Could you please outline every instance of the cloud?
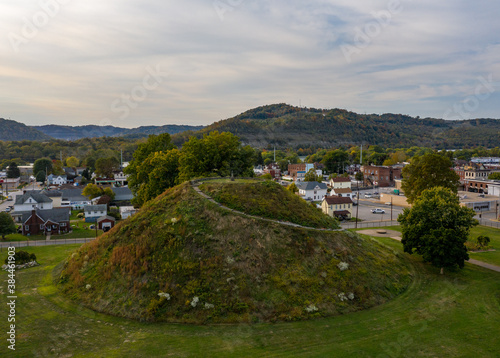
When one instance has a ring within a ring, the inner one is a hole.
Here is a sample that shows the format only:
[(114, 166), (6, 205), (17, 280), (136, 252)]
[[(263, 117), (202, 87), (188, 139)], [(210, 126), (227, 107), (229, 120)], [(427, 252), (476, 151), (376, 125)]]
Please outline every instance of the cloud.
[[(496, 38), (500, 25), (495, 17), (500, 5), (493, 2), (391, 0), (381, 1), (314, 0), (310, 1), (198, 1), (183, 2), (96, 1), (46, 0), (39, 2), (21, 0), (14, 3), (0, 5), (0, 49), (2, 56), (0, 63), (0, 115), (31, 124), (100, 124), (105, 119), (118, 126), (131, 127), (148, 124), (206, 124), (235, 115), (255, 106), (279, 102), (325, 108), (339, 107), (361, 112), (378, 113), (394, 112), (414, 115), (440, 117), (448, 107), (465, 99), (476, 88), (479, 76), (492, 75), (496, 82), (500, 82), (500, 66), (497, 62), (500, 46)], [(153, 90), (148, 90), (144, 99), (130, 107), (126, 117), (112, 105), (141, 85), (149, 69), (158, 66), (169, 75)], [(492, 95), (470, 115), (497, 117), (499, 104)], [(343, 45), (358, 46), (348, 62), (342, 49)], [(23, 38), (16, 51), (12, 44), (12, 33)], [(359, 46), (360, 31), (368, 36), (368, 41)], [(23, 36), (23, 27), (32, 30), (28, 37)], [(42, 8), (40, 4), (52, 5), (51, 12)]]

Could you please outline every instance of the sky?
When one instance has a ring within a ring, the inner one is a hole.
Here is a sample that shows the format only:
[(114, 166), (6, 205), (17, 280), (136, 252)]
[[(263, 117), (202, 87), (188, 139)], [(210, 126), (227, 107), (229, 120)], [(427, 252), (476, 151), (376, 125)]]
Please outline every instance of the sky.
[(342, 108), (359, 113), (399, 113), (414, 116), (451, 119), (500, 118), (500, 20), (500, 1), (431, 0), (336, 0), (272, 0), (191, 0), (187, 1), (85, 0), (17, 0), (0, 4), (0, 116), (30, 125), (56, 124), (63, 125), (111, 125), (130, 128), (145, 125), (186, 124), (205, 125), (234, 116), (254, 107), (276, 103), (318, 108)]

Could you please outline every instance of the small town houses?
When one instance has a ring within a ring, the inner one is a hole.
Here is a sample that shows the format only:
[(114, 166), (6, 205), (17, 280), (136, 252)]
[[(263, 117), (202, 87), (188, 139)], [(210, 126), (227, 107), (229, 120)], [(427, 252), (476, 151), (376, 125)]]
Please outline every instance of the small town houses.
[(321, 206), (323, 213), (327, 214), (327, 215), (341, 219), (350, 219), (352, 216), (352, 210), (353, 202), (350, 197), (327, 196), (323, 200)]
[(60, 208), (44, 210), (40, 210), (35, 208), (31, 212), (22, 214), (22, 235), (28, 236), (41, 234), (50, 235), (57, 235), (69, 232), (70, 228), (70, 210), (67, 208)]
[(299, 190), (299, 194), (302, 198), (306, 200), (319, 201), (323, 199), (327, 194), (327, 184), (314, 181), (309, 181), (305, 182), (297, 182), (296, 185)]

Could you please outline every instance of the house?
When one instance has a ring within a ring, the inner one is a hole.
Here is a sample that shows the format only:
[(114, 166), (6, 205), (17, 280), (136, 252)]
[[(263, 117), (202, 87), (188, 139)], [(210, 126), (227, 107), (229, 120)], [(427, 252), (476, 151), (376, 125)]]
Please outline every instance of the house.
[(350, 178), (342, 177), (337, 177), (331, 179), (329, 184), (332, 189), (351, 189), (351, 180)]
[(128, 187), (116, 187), (118, 188), (112, 187), (114, 188), (111, 188), (115, 195), (113, 202), (118, 202), (129, 201), (133, 199), (134, 197), (133, 193), (131, 191)]
[(127, 185), (129, 176), (129, 174), (122, 173), (124, 172), (122, 171), (118, 172), (116, 172), (114, 173), (114, 177), (115, 183), (121, 186), (123, 186)]
[(3, 192), (12, 191), (17, 188), (20, 184), (20, 178), (2, 178), (4, 179), (0, 179), (0, 184), (2, 187)]
[(67, 184), (67, 176), (65, 175), (59, 175), (49, 174), (51, 175), (47, 176), (47, 181), (49, 185), (60, 185)]
[(327, 186), (325, 183), (321, 183), (314, 181), (308, 182), (297, 182), (297, 187), (299, 190), (299, 194), (303, 199), (308, 200), (312, 200), (316, 201), (321, 200), (327, 195)]
[(265, 167), (263, 171), (266, 174), (270, 174), (273, 180), (279, 180), (281, 177), (281, 170), (278, 164), (276, 163), (271, 163)]
[(66, 208), (55, 208), (57, 209), (44, 210), (34, 209), (30, 212), (24, 214), (22, 220), (22, 232), (24, 236), (42, 234), (52, 234), (56, 235), (69, 232), (70, 228), (70, 211)]
[(101, 217), (106, 215), (107, 213), (107, 205), (105, 204), (101, 204), (99, 205), (88, 205), (84, 206), (84, 210), (85, 222), (95, 222)]
[(118, 208), (122, 219), (126, 219), (129, 217), (130, 217), (136, 213), (138, 211), (132, 206), (123, 206)]
[(53, 200), (39, 191), (27, 191), (22, 195), (17, 195), (14, 206), (14, 211), (19, 212), (30, 212), (34, 209), (45, 210), (49, 210), (53, 208)]
[(343, 197), (347, 197), (353, 199), (354, 199), (355, 195), (350, 188), (332, 188), (331, 193), (331, 195), (336, 196)]
[(321, 206), (323, 213), (324, 213), (332, 217), (336, 217), (342, 219), (347, 219), (352, 217), (352, 213), (353, 201), (347, 197), (328, 196), (323, 199)]
[(98, 230), (99, 229), (104, 231), (104, 232), (108, 231), (112, 228), (114, 227), (116, 219), (114, 217), (106, 215), (103, 216), (97, 219)]
[(401, 179), (401, 174), (402, 170), (401, 167), (387, 166), (375, 166), (369, 165), (367, 166), (362, 166), (361, 171), (364, 176), (364, 180), (366, 185), (375, 185), (381, 187), (385, 187), (394, 186), (395, 182), (393, 181), (396, 179)]
[(310, 163), (301, 163), (299, 164), (289, 164), (288, 167), (288, 175), (292, 176), (294, 182), (295, 181), (303, 181), (303, 179), (305, 175), (310, 169), (314, 169), (315, 168), (314, 164)]
[(74, 210), (78, 210), (82, 209), (87, 205), (91, 205), (91, 200), (82, 194), (82, 189), (77, 188), (73, 187), (72, 189), (67, 189), (61, 190), (62, 196), (61, 206), (66, 207), (70, 207)]

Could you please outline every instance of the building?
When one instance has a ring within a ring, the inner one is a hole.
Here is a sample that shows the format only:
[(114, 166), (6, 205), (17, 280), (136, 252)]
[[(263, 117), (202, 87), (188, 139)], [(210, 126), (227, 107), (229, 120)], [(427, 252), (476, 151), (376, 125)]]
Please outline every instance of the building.
[(12, 191), (16, 189), (20, 184), (20, 178), (2, 178), (4, 179), (0, 179), (0, 184), (4, 193), (7, 193), (8, 191)]
[(292, 176), (294, 182), (295, 181), (303, 181), (303, 179), (305, 175), (310, 169), (315, 169), (314, 164), (310, 163), (302, 163), (298, 164), (289, 164), (288, 167), (288, 175)]
[(78, 210), (82, 209), (87, 205), (91, 205), (91, 200), (82, 194), (82, 189), (76, 188), (68, 189), (61, 190), (62, 196), (61, 206), (66, 207), (70, 207), (74, 210)]
[(490, 193), (489, 189), (491, 186), (500, 185), (500, 181), (498, 180), (477, 179), (475, 180), (467, 180), (465, 184), (465, 191), (472, 192), (494, 195), (493, 193)]
[(51, 174), (47, 176), (47, 181), (49, 185), (60, 185), (67, 184), (67, 176), (65, 175), (57, 175)]
[(48, 210), (53, 209), (53, 200), (46, 195), (40, 193), (40, 191), (27, 191), (22, 195), (18, 195), (15, 200), (14, 209), (15, 212), (30, 212), (34, 209), (44, 210)]
[(56, 235), (69, 232), (70, 228), (70, 211), (66, 208), (55, 208), (57, 209), (43, 210), (34, 209), (30, 212), (23, 214), (22, 221), (22, 231), (23, 235), (27, 236), (44, 234), (47, 235)]
[(334, 189), (351, 189), (352, 184), (351, 183), (351, 179), (349, 178), (342, 177), (338, 177), (336, 178), (332, 178), (329, 183), (331, 188)]
[(131, 191), (128, 187), (116, 187), (118, 188), (112, 187), (114, 188), (111, 188), (115, 195), (113, 202), (122, 202), (127, 201), (127, 202), (131, 201), (134, 197), (133, 193)]
[(387, 187), (395, 185), (395, 179), (401, 179), (402, 167), (384, 166), (362, 166), (361, 171), (364, 176), (364, 180), (366, 185), (372, 185), (382, 187)]
[(121, 186), (124, 186), (128, 184), (128, 182), (129, 174), (122, 173), (124, 172), (122, 171), (114, 173), (114, 177), (115, 183)]
[(106, 215), (107, 213), (107, 205), (105, 204), (102, 204), (98, 205), (85, 205), (84, 210), (85, 222), (95, 222), (101, 217)]
[(323, 200), (321, 206), (323, 213), (332, 217), (336, 217), (340, 219), (348, 219), (352, 217), (352, 212), (353, 202), (351, 198), (345, 197), (330, 196), (326, 196)]
[(347, 197), (353, 199), (354, 199), (355, 195), (350, 188), (332, 188), (331, 193), (329, 193), (333, 196), (343, 197)]
[(119, 207), (119, 210), (121, 217), (123, 220), (134, 215), (137, 211), (133, 206), (121, 206), (123, 207)]
[(98, 230), (99, 229), (104, 231), (104, 232), (108, 231), (115, 226), (115, 222), (116, 220), (114, 217), (106, 215), (103, 216), (97, 219)]
[(318, 201), (323, 199), (327, 194), (327, 185), (324, 183), (320, 183), (315, 181), (309, 182), (297, 182), (297, 187), (299, 190), (299, 194), (303, 199), (308, 200)]
[(276, 181), (281, 179), (281, 170), (278, 164), (274, 163), (272, 163), (264, 167), (263, 172), (266, 174), (270, 174), (273, 180), (277, 180)]

